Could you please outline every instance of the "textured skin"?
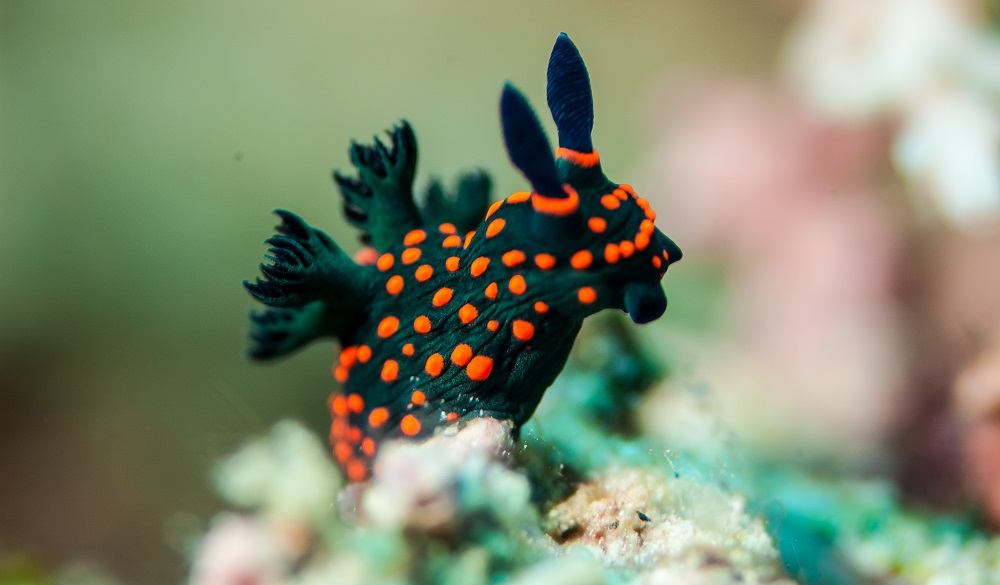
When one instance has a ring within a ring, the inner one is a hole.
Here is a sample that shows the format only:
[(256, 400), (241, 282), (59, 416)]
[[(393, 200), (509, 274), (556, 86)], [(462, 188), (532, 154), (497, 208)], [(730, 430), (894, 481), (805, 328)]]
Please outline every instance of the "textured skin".
[(358, 176), (333, 175), (344, 197), (344, 212), (378, 256), (375, 264), (361, 265), (348, 258), (330, 238), (283, 210), (277, 236), (270, 238), (269, 263), (260, 265), (265, 278), (244, 283), (250, 294), (272, 308), (252, 315), (250, 356), (261, 359), (280, 357), (319, 337), (336, 337), (343, 348), (332, 372), (343, 389), (330, 396), (332, 452), (351, 480), (365, 480), (379, 443), (390, 437), (426, 437), (442, 424), (482, 416), (512, 420), (517, 428), (531, 416), (544, 392), (562, 368), (585, 317), (605, 308), (623, 309), (639, 324), (658, 318), (667, 307), (660, 281), (669, 264), (680, 259), (680, 249), (654, 226), (655, 212), (627, 185), (614, 184), (604, 176), (596, 151), (581, 152), (572, 146), (589, 145), (593, 114), (588, 75), (574, 45), (561, 34), (550, 58), (548, 98), (559, 129), (560, 145), (555, 157), (531, 107), (521, 93), (507, 84), (501, 98), (501, 121), (510, 158), (532, 185), (533, 191), (517, 193), (491, 205), (476, 228), (464, 233), (481, 218), (489, 198), (489, 178), (479, 171), (460, 178), (453, 207), (440, 184), (432, 184), (421, 209), (413, 202), (412, 185), (416, 164), (416, 141), (406, 121), (391, 132), (391, 144), (351, 145), (351, 157)]

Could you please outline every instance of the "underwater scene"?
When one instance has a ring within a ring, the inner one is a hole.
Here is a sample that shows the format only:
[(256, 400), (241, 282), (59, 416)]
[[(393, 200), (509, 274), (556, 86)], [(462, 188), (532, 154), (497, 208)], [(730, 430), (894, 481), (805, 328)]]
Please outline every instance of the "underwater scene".
[(0, 585), (423, 585), (1000, 585), (1000, 3), (995, 0), (643, 0), (636, 2), (346, 2), (326, 0), (177, 3), (0, 0)]

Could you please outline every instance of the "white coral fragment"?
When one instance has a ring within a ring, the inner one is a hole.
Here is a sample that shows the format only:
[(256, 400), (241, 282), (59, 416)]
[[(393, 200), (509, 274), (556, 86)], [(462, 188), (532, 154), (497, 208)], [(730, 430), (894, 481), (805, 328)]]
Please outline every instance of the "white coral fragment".
[(297, 423), (286, 421), (276, 425), (267, 438), (249, 444), (218, 466), (215, 476), (217, 488), (221, 495), (237, 506), (258, 509), (271, 518), (316, 522), (329, 513), (341, 484), (339, 473), (331, 462), (326, 450), (314, 435)]

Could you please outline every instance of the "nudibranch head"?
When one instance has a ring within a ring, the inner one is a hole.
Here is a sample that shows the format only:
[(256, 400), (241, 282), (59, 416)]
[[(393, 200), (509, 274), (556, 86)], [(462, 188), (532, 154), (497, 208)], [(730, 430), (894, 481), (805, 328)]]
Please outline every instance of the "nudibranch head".
[[(635, 323), (647, 323), (663, 315), (667, 302), (659, 282), (670, 264), (682, 258), (680, 249), (655, 226), (656, 215), (646, 200), (638, 196), (630, 185), (614, 183), (605, 176), (590, 137), (593, 125), (593, 101), (587, 72), (576, 48), (564, 33), (558, 37), (549, 62), (547, 98), (559, 135), (559, 146), (554, 156), (540, 124), (528, 101), (514, 86), (506, 84), (501, 99), (500, 112), (505, 141), (511, 159), (532, 185), (532, 192), (515, 194), (489, 210), (493, 220), (520, 226), (515, 241), (505, 240), (507, 247), (517, 243), (517, 252), (543, 257), (536, 269), (547, 272), (548, 285), (560, 289), (565, 309), (585, 316), (607, 307), (625, 310)], [(488, 252), (502, 253), (495, 244), (485, 243)]]

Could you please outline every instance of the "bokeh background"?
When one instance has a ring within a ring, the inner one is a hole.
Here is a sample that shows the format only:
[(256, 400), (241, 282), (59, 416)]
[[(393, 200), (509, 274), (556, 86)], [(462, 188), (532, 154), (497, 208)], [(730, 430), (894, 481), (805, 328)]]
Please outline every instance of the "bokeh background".
[[(555, 34), (567, 30), (589, 63), (597, 108), (595, 139), (607, 173), (652, 199), (662, 227), (687, 253), (665, 281), (672, 309), (644, 335), (669, 337), (686, 369), (705, 379), (719, 396), (720, 414), (762, 458), (892, 477), (918, 500), (945, 506), (989, 499), (962, 476), (995, 478), (999, 375), (988, 357), (1000, 321), (995, 178), (998, 139), (995, 5), (943, 0), (830, 1), (770, 0), (579, 2), (154, 2), (0, 0), (0, 558), (28, 559), (47, 572), (90, 560), (125, 583), (166, 583), (184, 580), (184, 539), (199, 532), (218, 506), (210, 487), (210, 465), (246, 438), (292, 416), (324, 433), (332, 347), (324, 343), (271, 367), (251, 364), (242, 355), (249, 299), (239, 282), (255, 275), (276, 207), (293, 210), (355, 252), (357, 239), (342, 218), (329, 171), (348, 168), (347, 146), (407, 117), (420, 140), (419, 182), (479, 166), (494, 175), (495, 198), (525, 187), (503, 152), (496, 111), (501, 83), (511, 79), (544, 111), (545, 65)], [(968, 421), (989, 421), (973, 449), (986, 464), (964, 466)], [(986, 360), (967, 387), (959, 410), (951, 390), (967, 364)], [(956, 128), (951, 113), (969, 132), (942, 138), (940, 128)]]

